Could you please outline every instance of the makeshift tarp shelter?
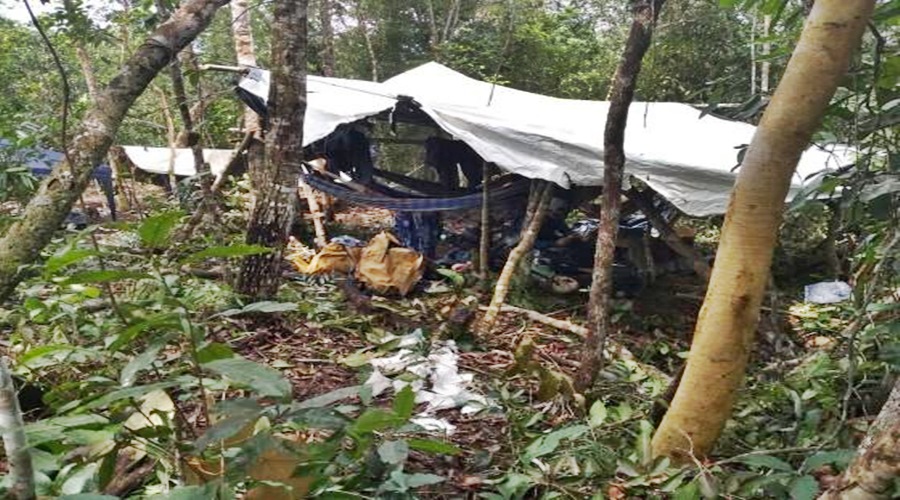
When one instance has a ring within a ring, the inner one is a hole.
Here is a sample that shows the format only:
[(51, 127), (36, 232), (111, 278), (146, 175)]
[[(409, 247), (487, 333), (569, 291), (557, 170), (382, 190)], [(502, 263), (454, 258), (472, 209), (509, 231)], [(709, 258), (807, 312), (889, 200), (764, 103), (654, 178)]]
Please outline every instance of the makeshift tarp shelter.
[[(390, 111), (400, 102), (413, 103), (444, 131), (465, 142), (483, 158), (508, 171), (530, 178), (551, 181), (563, 187), (601, 185), (603, 176), (603, 133), (609, 102), (553, 98), (472, 79), (432, 61), (381, 83), (310, 76), (308, 80), (307, 111), (304, 129), (304, 146), (323, 138), (341, 125)], [(736, 176), (739, 148), (752, 142), (755, 126), (706, 115), (686, 104), (636, 102), (631, 105), (625, 137), (626, 172), (641, 180), (682, 211), (693, 216), (724, 214)], [(820, 181), (822, 174), (854, 163), (853, 152), (843, 145), (827, 148), (811, 147), (801, 157), (792, 185), (789, 200), (799, 191)], [(254, 69), (239, 85), (241, 94), (255, 96), (257, 107), (268, 98), (268, 72)]]

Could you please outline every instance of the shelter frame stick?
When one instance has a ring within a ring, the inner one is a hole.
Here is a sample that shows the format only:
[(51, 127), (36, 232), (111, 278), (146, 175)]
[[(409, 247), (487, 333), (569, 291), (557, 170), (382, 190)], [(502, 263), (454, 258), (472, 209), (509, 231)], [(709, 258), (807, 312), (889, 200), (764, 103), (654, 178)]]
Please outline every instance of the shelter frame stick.
[(631, 189), (625, 194), (648, 219), (653, 227), (657, 229), (666, 245), (679, 255), (690, 260), (694, 271), (706, 281), (708, 280), (711, 272), (710, 266), (698, 251), (683, 241), (677, 234), (674, 229), (656, 209), (647, 193)]
[(485, 335), (491, 332), (509, 291), (511, 280), (523, 257), (532, 249), (548, 210), (554, 189), (551, 183), (537, 180), (533, 181), (529, 205), (518, 244), (513, 248), (509, 255), (498, 279), (491, 302), (478, 328), (480, 334)]
[(312, 218), (315, 232), (315, 246), (322, 249), (327, 243), (327, 235), (323, 221), (324, 217), (318, 202), (316, 194), (310, 186), (301, 179), (299, 182), (300, 191), (303, 197), (307, 200)]

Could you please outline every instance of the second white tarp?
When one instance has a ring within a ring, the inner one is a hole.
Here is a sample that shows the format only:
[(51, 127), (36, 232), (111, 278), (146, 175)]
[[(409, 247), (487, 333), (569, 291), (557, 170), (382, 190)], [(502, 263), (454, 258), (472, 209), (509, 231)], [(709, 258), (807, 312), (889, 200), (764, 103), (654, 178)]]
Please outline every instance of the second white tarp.
[[(131, 162), (138, 168), (144, 171), (163, 175), (168, 174), (171, 168), (176, 176), (187, 177), (196, 175), (195, 163), (192, 150), (188, 148), (177, 148), (134, 146), (122, 146), (125, 152)], [(227, 149), (203, 149), (204, 161), (209, 164), (211, 173), (217, 177), (221, 176), (234, 155), (234, 151)]]

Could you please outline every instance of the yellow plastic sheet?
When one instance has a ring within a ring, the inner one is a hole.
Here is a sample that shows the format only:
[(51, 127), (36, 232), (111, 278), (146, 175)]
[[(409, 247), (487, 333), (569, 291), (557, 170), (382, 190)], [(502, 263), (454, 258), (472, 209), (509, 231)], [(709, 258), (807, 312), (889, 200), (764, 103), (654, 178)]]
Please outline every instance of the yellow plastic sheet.
[(338, 243), (330, 243), (307, 261), (297, 254), (288, 258), (298, 271), (305, 274), (326, 274), (331, 273), (354, 274), (355, 279), (377, 293), (389, 293), (395, 291), (402, 296), (406, 295), (422, 277), (424, 257), (414, 250), (402, 247), (396, 237), (384, 231), (371, 239), (365, 248), (346, 247)]

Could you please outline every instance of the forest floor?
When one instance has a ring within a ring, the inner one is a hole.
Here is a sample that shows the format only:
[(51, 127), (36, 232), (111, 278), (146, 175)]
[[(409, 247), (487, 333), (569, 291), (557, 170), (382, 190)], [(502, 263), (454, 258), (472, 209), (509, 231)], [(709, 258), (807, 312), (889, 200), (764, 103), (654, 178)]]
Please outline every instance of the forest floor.
[[(472, 377), (468, 389), (488, 402), (482, 411), (467, 414), (457, 407), (427, 413), (452, 427), (452, 432), (431, 431), (428, 437), (456, 446), (457, 454), (437, 454), (411, 450), (404, 470), (441, 475), (446, 481), (418, 490), (426, 498), (473, 498), (486, 491), (515, 490), (524, 473), (542, 491), (557, 489), (563, 497), (582, 498), (594, 491), (596, 472), (584, 471), (583, 457), (594, 456), (605, 471), (608, 498), (625, 498), (641, 477), (655, 488), (663, 476), (637, 472), (622, 464), (621, 456), (640, 456), (624, 450), (637, 446), (659, 412), (657, 405), (686, 356), (705, 285), (694, 275), (665, 274), (634, 297), (613, 300), (615, 330), (610, 339), (630, 353), (630, 359), (610, 359), (589, 399), (601, 401), (605, 408), (597, 426), (592, 425), (589, 438), (570, 445), (572, 454), (547, 460), (560, 441), (535, 452), (535, 443), (555, 429), (574, 428), (585, 422), (587, 409), (577, 407), (563, 386), (548, 384), (548, 374), (574, 377), (584, 340), (575, 334), (536, 322), (517, 312), (503, 312), (491, 335), (455, 337), (460, 375)], [(373, 371), (369, 359), (392, 354), (384, 339), (422, 331), (428, 345), (447, 338), (447, 322), (459, 307), (489, 303), (490, 295), (469, 275), (468, 286), (456, 286), (432, 272), (406, 297), (363, 295), (364, 304), (349, 296), (336, 278), (303, 276), (290, 271), (279, 300), (298, 305), (292, 312), (238, 315), (212, 314), (205, 321), (207, 340), (226, 344), (236, 353), (279, 370), (291, 383), (294, 400), (298, 402), (364, 383)], [(797, 399), (789, 394), (774, 394), (769, 382), (788, 377), (818, 351), (832, 348), (848, 321), (800, 307), (798, 290), (789, 290), (768, 301), (760, 322), (758, 344), (753, 361), (760, 376), (748, 382), (749, 391), (771, 399), (742, 403), (738, 408), (748, 425), (772, 429), (749, 437), (732, 424), (723, 439), (725, 453), (743, 453), (765, 444), (778, 448), (794, 438), (779, 436), (797, 413)], [(586, 292), (558, 296), (520, 282), (507, 301), (513, 305), (583, 326)], [(348, 234), (364, 240), (392, 225), (389, 211), (351, 208), (339, 212), (330, 235)], [(145, 210), (168, 203), (161, 188), (142, 184), (138, 197)], [(88, 211), (103, 212), (103, 196), (93, 190), (84, 197)], [(390, 407), (390, 390), (372, 401), (375, 406)], [(534, 345), (529, 359), (516, 359), (524, 344)], [(199, 407), (185, 406), (191, 422), (199, 422)], [(795, 390), (807, 397), (811, 390), (801, 388), (812, 379), (805, 377)], [(121, 220), (137, 221), (134, 212), (122, 211)], [(99, 232), (111, 234), (121, 230), (112, 224)], [(523, 369), (523, 362), (540, 366), (542, 371)], [(351, 396), (344, 403), (359, 404), (359, 396)], [(221, 264), (213, 269), (222, 276)]]

